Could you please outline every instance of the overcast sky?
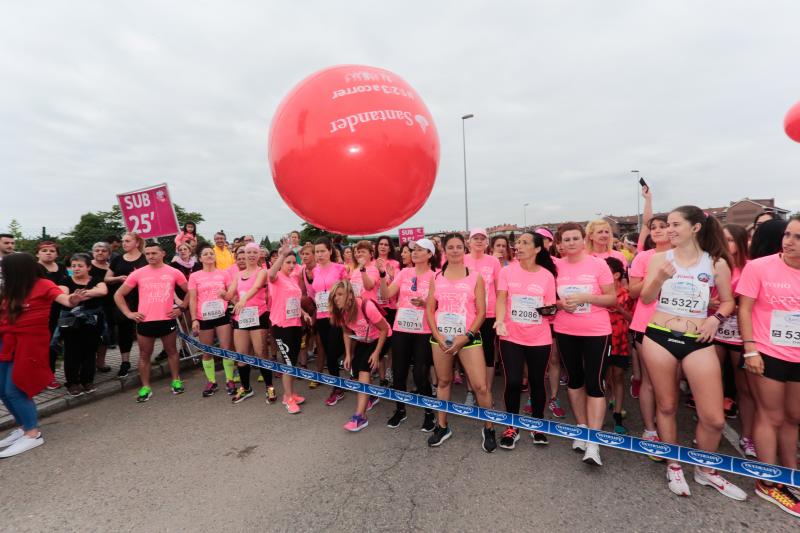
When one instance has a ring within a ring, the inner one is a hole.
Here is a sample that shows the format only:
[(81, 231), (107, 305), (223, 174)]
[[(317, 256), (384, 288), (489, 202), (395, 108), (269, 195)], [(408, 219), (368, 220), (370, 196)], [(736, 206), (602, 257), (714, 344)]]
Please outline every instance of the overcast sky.
[(466, 127), (471, 226), (522, 222), (525, 201), (528, 223), (593, 217), (595, 213), (632, 214), (636, 212), (636, 187), (630, 169), (639, 169), (653, 186), (658, 210), (686, 203), (715, 207), (743, 197), (775, 197), (779, 206), (800, 211), (800, 145), (789, 140), (782, 128), (785, 113), (800, 97), (800, 1), (680, 1), (484, 2), (452, 1), (356, 2), (338, 1), (139, 2), (7, 2), (0, 21), (0, 176), (2, 183), (0, 229), (17, 217), (26, 234), (67, 232), (84, 212), (109, 209), (118, 193), (166, 181), (177, 204), (203, 213), (202, 235), (223, 228), (231, 235), (250, 233), (275, 237), (299, 226), (300, 220), (283, 204), (273, 185), (266, 160), (267, 128), (279, 101), (295, 83), (314, 71), (334, 64), (357, 63), (382, 67), (400, 74), (418, 91), (433, 114), (440, 135), (441, 157), (438, 178), (426, 206), (405, 225), (424, 225), (427, 231), (464, 226), (461, 115), (474, 112)]

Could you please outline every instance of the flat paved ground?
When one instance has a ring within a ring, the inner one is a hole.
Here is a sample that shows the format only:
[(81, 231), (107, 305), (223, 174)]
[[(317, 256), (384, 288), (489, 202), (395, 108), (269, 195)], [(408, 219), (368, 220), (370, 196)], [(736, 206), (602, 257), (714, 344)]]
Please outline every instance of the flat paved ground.
[[(152, 401), (138, 406), (133, 390), (60, 413), (43, 421), (46, 445), (0, 464), (0, 530), (7, 531), (311, 531), (488, 531), (492, 530), (601, 531), (798, 531), (799, 522), (753, 496), (747, 503), (735, 502), (691, 481), (692, 498), (675, 497), (667, 490), (663, 465), (633, 454), (603, 448), (603, 468), (585, 466), (566, 440), (551, 437), (549, 447), (534, 447), (525, 433), (515, 450), (486, 454), (480, 449), (479, 422), (453, 417), (454, 436), (439, 449), (426, 447), (427, 434), (420, 432), (422, 411), (410, 410), (408, 420), (397, 430), (384, 426), (394, 407), (384, 400), (370, 414), (370, 426), (358, 435), (345, 432), (341, 427), (351, 413), (356, 399), (352, 394), (334, 408), (323, 405), (325, 387), (310, 391), (304, 382), (298, 388), (308, 399), (302, 414), (290, 416), (279, 403), (268, 407), (263, 400), (264, 384), (256, 383), (257, 396), (233, 406), (224, 391), (209, 399), (200, 398), (204, 375), (199, 370), (186, 375), (187, 394), (173, 397), (165, 380), (156, 383)], [(636, 407), (629, 401), (631, 431), (640, 431)], [(692, 417), (683, 410), (680, 423), (687, 439)], [(753, 481), (729, 476), (752, 494)], [(458, 386), (455, 398), (463, 400), (463, 388)], [(721, 451), (736, 453), (726, 442)]]

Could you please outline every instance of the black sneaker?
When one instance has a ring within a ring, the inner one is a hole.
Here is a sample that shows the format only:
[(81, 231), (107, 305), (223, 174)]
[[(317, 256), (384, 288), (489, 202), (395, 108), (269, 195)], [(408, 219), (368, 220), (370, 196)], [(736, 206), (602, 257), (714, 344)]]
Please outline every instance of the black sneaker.
[(397, 428), (401, 423), (407, 419), (407, 415), (405, 410), (401, 410), (397, 409), (387, 423), (387, 426), (391, 428)]
[(452, 436), (452, 432), (449, 427), (450, 426), (442, 428), (443, 427), (436, 426), (428, 440), (428, 447), (437, 447)]
[(531, 432), (531, 437), (533, 441), (533, 444), (538, 445), (545, 445), (549, 444), (548, 438), (545, 433), (537, 432)]
[(386, 379), (382, 379), (379, 381), (379, 385), (383, 387), (388, 387), (389, 385), (389, 381)]
[(430, 411), (426, 411), (423, 424), (421, 430), (423, 432), (432, 432), (436, 426), (435, 421), (435, 417), (434, 413)]
[(729, 398), (724, 398), (724, 412), (726, 418), (733, 419), (737, 418), (739, 412), (737, 403)]
[(483, 428), (482, 433), (482, 448), (485, 452), (490, 453), (494, 451), (497, 447), (495, 430), (486, 428)]
[(156, 356), (154, 360), (158, 362), (158, 361), (162, 361), (167, 359), (168, 357), (168, 355), (166, 351), (162, 349), (160, 353)]
[(120, 364), (120, 368), (117, 374), (118, 378), (123, 378), (128, 376), (131, 366), (130, 362), (124, 361)]
[(516, 443), (520, 438), (519, 432), (516, 428), (508, 427), (504, 432), (501, 437), (499, 445), (501, 448), (511, 450), (515, 448)]

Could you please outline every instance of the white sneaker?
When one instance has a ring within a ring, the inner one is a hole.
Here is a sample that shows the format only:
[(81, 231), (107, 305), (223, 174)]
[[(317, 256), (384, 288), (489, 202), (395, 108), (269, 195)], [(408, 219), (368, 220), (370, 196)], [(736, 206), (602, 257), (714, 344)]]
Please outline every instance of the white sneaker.
[(698, 468), (695, 468), (694, 475), (694, 479), (698, 484), (713, 487), (722, 494), (732, 499), (739, 501), (745, 501), (748, 495), (738, 487), (726, 480), (715, 471), (710, 473), (705, 472)]
[(687, 497), (691, 495), (690, 489), (686, 480), (681, 466), (677, 464), (670, 464), (667, 468), (667, 475), (669, 489), (675, 494), (679, 496), (683, 496)]
[[(573, 440), (572, 447), (573, 450), (578, 451), (583, 451), (585, 452), (587, 448), (587, 441), (577, 440)], [(583, 427), (585, 428), (586, 426), (582, 424), (578, 424), (578, 427)]]
[(0, 448), (9, 446), (18, 440), (24, 435), (24, 431), (20, 428), (16, 428), (7, 435), (4, 439), (0, 440)]
[(602, 466), (602, 462), (600, 456), (599, 449), (599, 445), (595, 443), (584, 443), (586, 448), (585, 453), (583, 458), (583, 462), (588, 464), (598, 466)]
[(475, 404), (475, 399), (474, 395), (472, 391), (468, 391), (466, 395), (464, 403), (468, 406), (474, 406)]
[(44, 442), (41, 432), (35, 439), (24, 435), (11, 445), (0, 453), (0, 458), (8, 458), (25, 452), (42, 445)]

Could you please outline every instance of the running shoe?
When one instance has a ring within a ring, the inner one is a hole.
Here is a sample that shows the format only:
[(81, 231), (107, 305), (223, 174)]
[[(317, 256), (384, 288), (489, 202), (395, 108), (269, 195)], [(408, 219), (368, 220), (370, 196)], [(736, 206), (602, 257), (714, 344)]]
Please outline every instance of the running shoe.
[(559, 385), (563, 387), (566, 387), (568, 383), (568, 377), (564, 375), (561, 375), (559, 381)]
[(443, 428), (437, 425), (434, 429), (432, 434), (429, 438), (427, 442), (429, 447), (437, 447), (452, 436), (452, 431), (448, 426)]
[(698, 484), (712, 487), (722, 494), (732, 499), (739, 501), (745, 501), (748, 495), (741, 489), (725, 479), (715, 471), (709, 472), (705, 472), (699, 468), (695, 468), (694, 475), (694, 479)]
[(397, 409), (392, 416), (387, 422), (387, 427), (393, 428), (397, 428), (401, 423), (407, 419), (407, 415), (405, 410)]
[(483, 428), (482, 433), (482, 449), (488, 453), (492, 453), (497, 447), (496, 434), (494, 429)]
[(22, 436), (0, 453), (0, 458), (5, 458), (15, 456), (42, 445), (44, 441), (40, 432), (37, 437), (30, 437), (23, 434)]
[(356, 414), (351, 417), (350, 421), (343, 426), (346, 431), (353, 432), (357, 432), (363, 429), (368, 426), (367, 418)]
[(465, 405), (470, 406), (474, 406), (475, 404), (475, 400), (474, 393), (471, 391), (467, 391), (464, 402)]
[(122, 378), (127, 377), (129, 373), (131, 366), (130, 362), (126, 361), (122, 361), (120, 365), (120, 368), (117, 374), (117, 377)]
[(208, 382), (202, 392), (202, 397), (209, 397), (214, 395), (218, 389), (218, 386), (216, 382)]
[(344, 392), (339, 389), (335, 389), (331, 391), (331, 392), (328, 398), (324, 401), (327, 406), (335, 406), (338, 402), (344, 398)]
[(240, 386), (237, 391), (232, 398), (232, 403), (236, 404), (240, 403), (248, 398), (252, 397), (254, 393), (252, 388), (246, 389), (244, 387)]
[(266, 404), (269, 405), (273, 404), (277, 402), (277, 395), (274, 387), (272, 386), (268, 386), (266, 392), (265, 396), (266, 398)]
[(389, 381), (386, 379), (382, 379), (379, 381), (379, 385), (383, 387), (389, 387)]
[(379, 403), (380, 399), (380, 398), (373, 396), (369, 396), (366, 409), (367, 411), (371, 411), (375, 405)]
[(231, 396), (235, 394), (237, 389), (235, 382), (232, 380), (228, 380), (226, 383), (226, 391), (227, 395)]
[(755, 482), (755, 492), (757, 496), (777, 506), (787, 513), (796, 517), (800, 517), (800, 500), (783, 485), (779, 484), (767, 485), (760, 480)]
[(319, 383), (315, 381), (309, 381), (309, 385), (308, 383), (309, 389), (316, 389), (319, 385)]
[[(587, 448), (587, 441), (581, 440), (573, 440), (572, 447), (573, 451), (580, 451), (585, 452)], [(577, 425), (580, 427), (584, 427), (585, 428), (586, 426), (582, 424)]]
[(737, 403), (733, 399), (725, 397), (723, 402), (725, 417), (730, 419), (734, 419), (738, 417), (738, 412), (739, 412)]
[(293, 392), (292, 397), (293, 401), (299, 405), (301, 405), (306, 401), (305, 397), (299, 395)]
[(684, 475), (682, 468), (679, 464), (670, 464), (667, 469), (666, 475), (669, 489), (676, 495), (686, 497), (691, 496), (690, 489)]
[(743, 437), (739, 441), (739, 445), (743, 455), (747, 458), (757, 458), (757, 455), (754, 443), (752, 439)]
[(46, 387), (47, 390), (56, 390), (61, 387), (62, 387), (62, 384), (58, 382), (58, 381), (54, 379), (51, 383), (49, 383)]
[(435, 429), (436, 426), (434, 418), (434, 413), (429, 411), (425, 411), (424, 419), (421, 431), (426, 433), (431, 432)]
[(453, 382), (453, 384), (458, 385), (462, 384), (463, 382), (463, 380), (460, 373), (456, 371), (454, 375)]
[(626, 427), (620, 423), (620, 424), (615, 423), (614, 428), (614, 432), (621, 435), (624, 435), (628, 433), (628, 431)]
[(84, 394), (90, 394), (96, 392), (97, 389), (93, 383), (87, 383), (82, 385), (83, 389)]
[(545, 433), (538, 432), (530, 432), (530, 435), (535, 445), (545, 445), (549, 444), (548, 438)]
[[(661, 442), (656, 431), (652, 431), (644, 430), (641, 439), (656, 442)], [(647, 457), (655, 462), (663, 462), (664, 458), (658, 456), (652, 455), (648, 455)]]
[(173, 394), (176, 395), (181, 394), (185, 392), (185, 389), (182, 380), (178, 379), (176, 379), (171, 381), (171, 389)]
[(500, 440), (499, 445), (501, 448), (510, 450), (514, 449), (516, 444), (520, 438), (519, 432), (516, 428), (508, 427), (503, 433)]
[(143, 386), (139, 389), (137, 397), (137, 402), (142, 403), (147, 402), (152, 396), (152, 391), (150, 387)]
[(585, 452), (582, 460), (584, 463), (596, 466), (602, 466), (603, 464), (601, 458), (600, 459), (599, 445), (595, 443), (587, 443)]
[(0, 448), (7, 447), (11, 445), (18, 440), (23, 437), (25, 433), (22, 428), (16, 428), (7, 434), (7, 436), (0, 441)]
[(66, 387), (67, 390), (67, 394), (71, 397), (78, 397), (84, 394), (84, 392), (81, 386), (76, 384), (77, 385), (70, 385)]
[(566, 417), (566, 414), (564, 410), (560, 405), (560, 403), (557, 397), (554, 397), (549, 400), (548, 407), (554, 417), (562, 419)]
[(527, 416), (532, 416), (533, 414), (532, 406), (528, 402), (522, 409), (523, 414)]
[(301, 408), (299, 406), (295, 401), (293, 397), (292, 398), (284, 399), (282, 403), (286, 408), (289, 414), (297, 414), (301, 412)]
[(632, 377), (630, 388), (630, 394), (633, 399), (638, 399), (640, 395), (641, 384), (641, 380), (633, 379)]

